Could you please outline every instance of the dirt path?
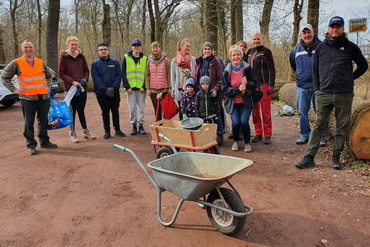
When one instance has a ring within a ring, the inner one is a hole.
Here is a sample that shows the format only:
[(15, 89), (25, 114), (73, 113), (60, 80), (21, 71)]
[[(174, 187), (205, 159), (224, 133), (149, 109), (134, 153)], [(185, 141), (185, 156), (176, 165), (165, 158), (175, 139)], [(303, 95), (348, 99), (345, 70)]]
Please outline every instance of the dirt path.
[[(185, 202), (173, 227), (164, 227), (156, 220), (156, 191), (130, 154), (111, 148), (115, 142), (133, 149), (144, 164), (155, 159), (150, 134), (123, 138), (113, 137), (108, 140), (102, 140), (103, 130), (99, 107), (93, 94), (88, 94), (87, 121), (90, 129), (97, 137), (96, 141), (83, 140), (78, 144), (70, 143), (66, 129), (50, 131), (51, 141), (57, 143), (59, 148), (55, 150), (39, 149), (39, 155), (28, 156), (22, 134), (23, 122), (19, 103), (10, 108), (0, 107), (1, 151), (0, 158), (0, 247), (13, 246), (199, 246), (369, 246), (370, 222), (369, 206), (370, 187), (369, 180), (358, 176), (347, 170), (337, 171), (330, 168), (330, 151), (327, 147), (320, 151), (316, 160), (317, 168), (308, 170), (298, 170), (291, 165), (302, 157), (305, 147), (293, 144), (298, 135), (297, 118), (273, 116), (273, 144), (268, 146), (261, 144), (253, 145), (253, 153), (231, 152), (231, 141), (226, 139), (226, 143), (221, 147), (221, 154), (252, 159), (256, 163), (233, 177), (232, 181), (245, 202), (256, 210), (247, 220), (246, 226), (234, 237), (225, 236), (213, 228), (204, 209), (191, 202)], [(179, 199), (170, 193), (164, 193), (162, 210), (164, 219), (171, 217)], [(126, 135), (130, 132), (126, 99), (124, 96), (121, 103), (121, 126)], [(147, 121), (145, 127), (149, 131), (148, 125), (155, 120), (150, 100), (147, 98)], [(79, 123), (78, 137), (82, 136)], [(275, 105), (273, 112), (278, 111)]]

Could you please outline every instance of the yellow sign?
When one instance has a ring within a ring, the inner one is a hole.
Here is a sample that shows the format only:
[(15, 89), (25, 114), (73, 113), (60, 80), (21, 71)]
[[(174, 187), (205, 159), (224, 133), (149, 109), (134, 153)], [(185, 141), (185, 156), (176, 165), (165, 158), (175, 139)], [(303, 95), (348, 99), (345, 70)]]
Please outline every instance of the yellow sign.
[(367, 27), (367, 18), (361, 18), (357, 19), (350, 19), (349, 22), (349, 32), (356, 32), (365, 31)]

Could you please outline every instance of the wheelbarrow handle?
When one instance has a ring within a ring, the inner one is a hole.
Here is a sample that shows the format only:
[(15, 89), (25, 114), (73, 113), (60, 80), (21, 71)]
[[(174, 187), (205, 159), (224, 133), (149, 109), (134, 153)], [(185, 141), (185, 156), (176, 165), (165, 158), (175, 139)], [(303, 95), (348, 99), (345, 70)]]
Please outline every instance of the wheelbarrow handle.
[(173, 143), (168, 137), (161, 133), (157, 134), (160, 136), (158, 137), (162, 137), (160, 138), (167, 140), (170, 145), (174, 153), (177, 153), (178, 152), (175, 147)]
[(126, 151), (127, 148), (123, 146), (116, 144), (114, 144), (113, 147), (119, 149), (123, 151)]

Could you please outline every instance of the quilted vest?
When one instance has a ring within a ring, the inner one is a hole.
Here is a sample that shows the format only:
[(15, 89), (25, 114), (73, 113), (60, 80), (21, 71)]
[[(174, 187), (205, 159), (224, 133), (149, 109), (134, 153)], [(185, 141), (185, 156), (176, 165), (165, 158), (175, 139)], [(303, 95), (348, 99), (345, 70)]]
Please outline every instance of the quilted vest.
[(156, 66), (155, 62), (153, 60), (149, 59), (150, 80), (150, 85), (149, 87), (153, 89), (161, 89), (168, 88), (167, 74), (166, 71), (166, 63), (167, 58), (162, 58)]

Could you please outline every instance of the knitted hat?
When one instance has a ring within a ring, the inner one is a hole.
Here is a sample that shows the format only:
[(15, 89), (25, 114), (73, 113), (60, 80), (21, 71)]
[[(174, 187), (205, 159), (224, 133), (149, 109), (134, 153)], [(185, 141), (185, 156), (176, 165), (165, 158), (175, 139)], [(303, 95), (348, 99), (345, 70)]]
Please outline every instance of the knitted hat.
[(195, 88), (195, 82), (193, 78), (188, 78), (186, 81), (186, 86), (190, 85), (191, 86), (194, 88)]
[(207, 76), (202, 76), (200, 79), (200, 84), (208, 84), (209, 86), (210, 82), (210, 78)]
[(207, 42), (204, 42), (202, 46), (202, 50), (206, 47), (208, 47), (212, 50), (214, 50), (214, 48), (212, 44), (210, 42), (206, 41)]

